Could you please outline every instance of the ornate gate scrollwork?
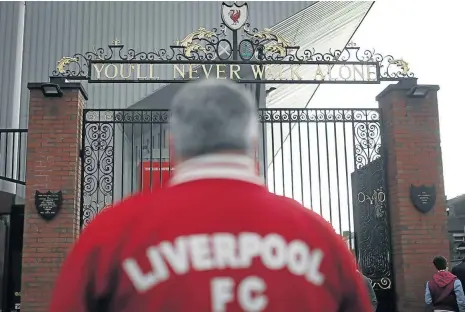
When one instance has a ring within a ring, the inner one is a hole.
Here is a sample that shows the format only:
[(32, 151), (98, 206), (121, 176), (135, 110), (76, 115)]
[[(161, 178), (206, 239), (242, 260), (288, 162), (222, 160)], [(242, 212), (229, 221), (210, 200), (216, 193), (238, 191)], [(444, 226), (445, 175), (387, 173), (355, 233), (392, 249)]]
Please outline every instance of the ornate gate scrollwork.
[[(183, 38), (175, 40), (169, 47), (147, 51), (139, 51), (133, 48), (126, 48), (117, 38), (106, 48), (94, 48), (90, 51), (63, 57), (57, 63), (56, 69), (51, 74), (55, 77), (62, 77), (74, 80), (86, 80), (90, 82), (123, 83), (133, 82), (154, 83), (163, 83), (186, 82), (192, 79), (178, 79), (173, 76), (166, 78), (154, 77), (126, 76), (121, 75), (110, 79), (97, 79), (91, 75), (97, 70), (92, 66), (122, 64), (138, 66), (150, 66), (152, 72), (154, 66), (166, 64), (217, 65), (239, 65), (288, 66), (310, 66), (321, 79), (296, 79), (290, 78), (291, 82), (281, 78), (254, 77), (255, 83), (265, 83), (272, 81), (279, 83), (356, 83), (360, 84), (369, 83), (379, 83), (383, 81), (396, 81), (415, 77), (407, 62), (391, 55), (384, 55), (372, 49), (363, 50), (352, 42), (343, 48), (321, 52), (317, 51), (313, 48), (304, 49), (279, 33), (269, 28), (259, 29), (251, 28), (251, 24), (247, 22), (249, 10), (247, 4), (240, 6), (235, 6), (233, 16), (228, 16), (227, 11), (231, 12), (229, 5), (222, 3), (222, 16), (223, 22), (217, 28), (209, 29), (200, 27)], [(339, 66), (343, 67), (358, 66), (358, 70), (364, 66), (369, 67), (373, 70), (360, 79), (345, 78), (341, 76), (339, 80), (331, 79), (331, 74), (333, 66)], [(249, 83), (245, 78), (233, 75), (229, 78), (240, 82)], [(320, 66), (328, 67), (324, 74)]]
[[(81, 226), (85, 226), (101, 211), (107, 206), (113, 204), (114, 178), (114, 124), (110, 123), (111, 119), (110, 115), (106, 112), (94, 111), (86, 111), (84, 114), (82, 163), (82, 197)], [(101, 120), (102, 117), (105, 122), (91, 122)]]

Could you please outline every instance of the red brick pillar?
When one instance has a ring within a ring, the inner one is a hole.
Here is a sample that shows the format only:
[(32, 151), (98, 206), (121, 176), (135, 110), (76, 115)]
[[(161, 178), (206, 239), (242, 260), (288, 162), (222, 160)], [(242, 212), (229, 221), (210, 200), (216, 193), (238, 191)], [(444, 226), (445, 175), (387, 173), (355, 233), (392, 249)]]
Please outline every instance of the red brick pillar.
[[(80, 202), (80, 160), (79, 156), (83, 109), (86, 103), (87, 95), (80, 83), (68, 83), (60, 82), (62, 97), (45, 97), (41, 89), (42, 83), (32, 83), (28, 84), (30, 92), (28, 138), (27, 149), (26, 187), (24, 225), (21, 300), (21, 312), (47, 311), (51, 293), (57, 274), (70, 246), (75, 240), (79, 232)], [(47, 221), (40, 217), (35, 206), (35, 191), (44, 192), (50, 191), (54, 192), (62, 191), (63, 200), (61, 209), (53, 220)]]
[[(387, 180), (388, 184), (390, 216), (392, 235), (393, 261), (398, 312), (423, 312), (425, 284), (435, 271), (432, 261), (435, 255), (442, 255), (449, 259), (449, 246), (447, 235), (446, 202), (444, 188), (441, 147), (440, 142), (437, 92), (440, 88), (435, 85), (417, 85), (415, 80), (406, 80), (394, 85), (390, 85), (376, 97), (382, 112), (382, 118), (384, 133), (384, 145), (386, 149)], [(416, 186), (424, 185), (429, 186), (436, 185), (436, 202), (432, 210), (426, 213), (422, 213), (413, 206), (410, 196), (410, 188), (412, 184)], [(426, 97), (417, 96), (423, 91), (427, 91)]]

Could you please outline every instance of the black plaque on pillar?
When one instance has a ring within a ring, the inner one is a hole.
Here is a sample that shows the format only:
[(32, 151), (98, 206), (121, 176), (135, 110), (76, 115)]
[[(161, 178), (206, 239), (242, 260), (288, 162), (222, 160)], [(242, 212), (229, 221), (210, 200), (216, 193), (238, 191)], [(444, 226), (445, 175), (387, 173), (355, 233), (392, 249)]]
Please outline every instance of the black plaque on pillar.
[(419, 186), (415, 186), (411, 183), (410, 190), (410, 195), (411, 201), (415, 208), (422, 213), (427, 213), (432, 210), (435, 204), (436, 198), (436, 188), (434, 184), (430, 186), (423, 185)]
[(35, 197), (35, 204), (37, 211), (42, 218), (48, 221), (52, 220), (58, 213), (61, 207), (62, 203), (62, 191), (54, 192), (49, 191), (44, 194), (36, 190)]

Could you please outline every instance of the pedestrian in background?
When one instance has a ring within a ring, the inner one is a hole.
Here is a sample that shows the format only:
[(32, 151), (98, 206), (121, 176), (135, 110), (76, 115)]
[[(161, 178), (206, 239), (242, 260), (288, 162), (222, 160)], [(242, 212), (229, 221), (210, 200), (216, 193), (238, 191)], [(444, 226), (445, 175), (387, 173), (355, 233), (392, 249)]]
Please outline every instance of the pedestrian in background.
[(425, 302), (426, 306), (429, 311), (442, 312), (452, 311), (459, 312), (465, 312), (465, 297), (461, 282), (457, 277), (450, 272), (448, 272), (448, 267), (446, 258), (442, 256), (438, 256), (433, 259), (433, 264), (438, 271), (434, 274), (432, 279), (426, 283), (425, 298)]
[(237, 312), (241, 311), (298, 312), (318, 311), (331, 312), (371, 312), (367, 290), (343, 241), (323, 218), (291, 199), (270, 193), (256, 172), (255, 154), (259, 137), (256, 103), (245, 88), (232, 82), (217, 80), (209, 80), (186, 84), (173, 101), (170, 127), (175, 165), (174, 175), (168, 187), (129, 198), (96, 217), (84, 230), (65, 262), (56, 284), (50, 312), (201, 312)]

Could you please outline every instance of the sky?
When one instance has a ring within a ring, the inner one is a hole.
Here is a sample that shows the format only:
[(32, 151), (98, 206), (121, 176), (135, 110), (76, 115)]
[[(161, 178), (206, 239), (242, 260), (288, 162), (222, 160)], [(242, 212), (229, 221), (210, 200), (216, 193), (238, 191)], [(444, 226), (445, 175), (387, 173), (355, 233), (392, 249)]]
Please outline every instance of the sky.
[[(461, 194), (465, 193), (465, 184), (463, 180), (465, 173), (464, 157), (465, 151), (460, 139), (465, 133), (465, 122), (461, 119), (465, 114), (465, 97), (462, 93), (461, 81), (464, 81), (465, 63), (460, 60), (460, 46), (463, 42), (460, 29), (465, 29), (465, 20), (463, 16), (465, 9), (465, 2), (447, 2), (443, 3), (424, 1), (402, 1), (390, 0), (376, 2), (355, 35), (353, 41), (364, 49), (374, 48), (382, 54), (390, 54), (398, 58), (402, 58), (409, 62), (411, 70), (415, 73), (419, 84), (437, 84), (441, 88), (438, 94), (441, 138), (446, 196), (452, 198)], [(375, 96), (387, 86), (383, 85), (321, 85), (312, 102), (312, 107), (376, 107)]]

